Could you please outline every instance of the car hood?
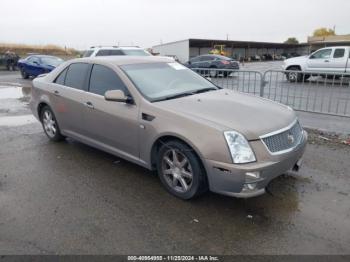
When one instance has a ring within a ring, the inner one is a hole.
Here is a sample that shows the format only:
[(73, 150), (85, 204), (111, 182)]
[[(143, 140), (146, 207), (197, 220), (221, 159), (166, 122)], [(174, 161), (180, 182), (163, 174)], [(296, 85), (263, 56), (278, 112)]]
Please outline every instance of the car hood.
[(249, 140), (259, 139), (259, 136), (281, 129), (291, 124), (296, 118), (295, 112), (288, 107), (270, 100), (239, 92), (225, 89), (208, 92), (176, 99), (156, 102), (160, 108), (164, 109), (183, 116), (191, 118), (195, 121), (200, 121), (205, 124), (210, 125), (220, 126), (222, 131), (234, 130), (240, 132)]
[(299, 57), (295, 57), (284, 60), (286, 64), (287, 63), (289, 64), (301, 61), (303, 61), (309, 56), (297, 56)]

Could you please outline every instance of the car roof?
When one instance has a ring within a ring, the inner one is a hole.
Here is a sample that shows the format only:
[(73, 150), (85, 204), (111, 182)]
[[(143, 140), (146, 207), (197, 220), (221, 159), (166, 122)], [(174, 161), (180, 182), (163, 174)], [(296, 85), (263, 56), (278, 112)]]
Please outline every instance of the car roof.
[(71, 63), (83, 62), (92, 63), (106, 63), (113, 64), (118, 66), (132, 64), (153, 63), (164, 63), (175, 62), (173, 58), (161, 56), (100, 56), (96, 57), (89, 57), (81, 58), (70, 60)]
[(31, 54), (30, 56), (29, 54), (27, 58), (32, 57), (39, 57), (37, 58), (50, 57), (57, 58), (61, 59), (61, 58), (56, 56), (50, 55), (36, 54)]
[(131, 49), (131, 50), (135, 49), (139, 50), (137, 49), (143, 49), (137, 46), (93, 46), (89, 48), (89, 50), (102, 49)]

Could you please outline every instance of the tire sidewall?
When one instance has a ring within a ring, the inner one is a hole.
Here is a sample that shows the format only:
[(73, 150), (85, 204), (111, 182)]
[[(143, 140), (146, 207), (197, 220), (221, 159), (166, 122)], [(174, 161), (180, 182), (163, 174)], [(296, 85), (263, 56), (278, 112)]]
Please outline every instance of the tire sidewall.
[[(157, 160), (157, 167), (158, 175), (162, 183), (168, 192), (180, 198), (185, 200), (190, 199), (198, 195), (204, 191), (204, 184), (205, 174), (199, 160), (194, 151), (182, 142), (174, 141), (170, 141), (163, 144), (160, 149), (158, 153)], [(165, 153), (170, 148), (177, 149), (187, 157), (190, 163), (192, 170), (193, 175), (191, 188), (187, 192), (183, 193), (178, 192), (169, 186), (164, 177), (162, 171), (162, 160)]]
[(23, 69), (22, 67), (20, 71), (21, 71), (22, 78), (24, 79), (28, 79), (29, 76)]
[[(59, 126), (56, 118), (55, 115), (49, 106), (44, 106), (40, 112), (40, 118), (44, 132), (49, 139), (56, 142), (56, 141), (60, 141), (64, 138), (61, 134)], [(46, 111), (49, 111), (51, 113), (54, 120), (56, 124), (56, 131), (55, 136), (51, 137), (52, 136), (48, 135), (46, 130), (45, 129), (43, 121), (43, 116)]]

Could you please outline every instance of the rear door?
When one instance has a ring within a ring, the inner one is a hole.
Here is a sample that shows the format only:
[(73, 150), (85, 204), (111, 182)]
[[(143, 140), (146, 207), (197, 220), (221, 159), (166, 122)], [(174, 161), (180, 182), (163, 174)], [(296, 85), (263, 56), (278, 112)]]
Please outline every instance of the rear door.
[(138, 140), (139, 125), (138, 116), (138, 107), (134, 104), (129, 104), (111, 101), (106, 101), (104, 97), (105, 92), (109, 90), (122, 90), (126, 95), (130, 95), (126, 86), (116, 72), (112, 69), (103, 65), (94, 64), (91, 71), (89, 86), (89, 90), (83, 102), (88, 105), (85, 109), (83, 117), (87, 134), (86, 135), (92, 142), (99, 146), (130, 158), (139, 159)]
[(54, 102), (54, 111), (61, 129), (64, 133), (79, 137), (84, 134), (84, 130), (82, 118), (85, 107), (84, 103), (86, 94), (88, 79), (88, 73), (92, 65), (85, 63), (73, 63), (66, 68), (55, 80), (53, 86), (53, 94), (52, 99)]
[(312, 56), (311, 54), (307, 60), (307, 71), (315, 71), (328, 72), (332, 69), (330, 69), (330, 64), (332, 53), (332, 48), (326, 48), (319, 50), (312, 54)]
[(335, 71), (333, 72), (341, 73), (345, 72), (345, 68), (347, 63), (348, 55), (345, 48), (335, 48), (329, 63), (330, 65), (330, 70)]

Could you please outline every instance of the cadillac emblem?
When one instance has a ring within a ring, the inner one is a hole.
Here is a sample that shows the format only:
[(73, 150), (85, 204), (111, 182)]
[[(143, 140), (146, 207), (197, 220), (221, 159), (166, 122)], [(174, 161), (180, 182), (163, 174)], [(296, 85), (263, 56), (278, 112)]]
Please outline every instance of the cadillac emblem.
[(289, 144), (291, 145), (294, 143), (294, 139), (295, 140), (293, 135), (292, 134), (288, 134), (287, 139)]

